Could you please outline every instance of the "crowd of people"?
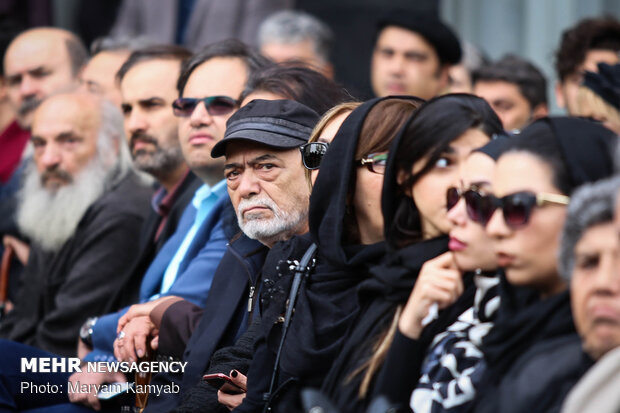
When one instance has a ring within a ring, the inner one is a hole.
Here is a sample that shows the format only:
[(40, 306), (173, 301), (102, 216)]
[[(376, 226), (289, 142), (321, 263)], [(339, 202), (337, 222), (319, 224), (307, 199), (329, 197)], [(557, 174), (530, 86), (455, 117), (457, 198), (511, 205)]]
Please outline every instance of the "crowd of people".
[[(620, 214), (620, 147), (620, 22), (610, 17), (584, 19), (563, 33), (556, 54), (556, 101), (568, 114), (550, 117), (546, 77), (531, 62), (511, 54), (492, 63), (434, 15), (395, 10), (377, 19), (370, 78), (375, 98), (361, 102), (336, 83), (329, 58), (330, 28), (309, 14), (288, 9), (269, 16), (249, 36), (259, 41), (256, 49), (237, 39), (203, 41), (220, 25), (232, 24), (212, 17), (213, 30), (198, 31), (198, 14), (185, 16), (196, 51), (144, 37), (113, 36), (96, 40), (89, 51), (74, 33), (49, 26), (19, 32), (5, 47), (0, 86), (0, 218), (3, 258), (0, 280), (0, 412), (125, 412), (134, 401), (130, 390), (111, 397), (98, 391), (103, 384), (137, 382), (114, 366), (148, 360), (183, 363), (184, 369), (154, 372), (149, 384), (178, 390), (148, 395), (144, 412), (370, 412), (617, 412), (620, 407)], [(25, 371), (23, 360), (77, 358), (84, 364), (97, 361), (98, 370)], [(173, 25), (148, 29), (174, 38)], [(60, 391), (31, 390), (42, 384)]]

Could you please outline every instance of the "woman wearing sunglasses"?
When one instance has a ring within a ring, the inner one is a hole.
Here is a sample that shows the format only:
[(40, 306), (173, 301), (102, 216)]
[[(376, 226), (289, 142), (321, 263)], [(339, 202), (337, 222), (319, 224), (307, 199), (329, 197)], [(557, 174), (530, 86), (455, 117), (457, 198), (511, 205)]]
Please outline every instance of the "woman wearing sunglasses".
[(359, 295), (361, 311), (358, 315), (341, 353), (326, 378), (322, 388), (342, 412), (363, 412), (375, 389), (377, 374), (380, 370), (397, 328), (401, 311), (409, 296), (423, 264), (448, 250), (448, 240), (446, 235), (452, 227), (446, 213), (446, 190), (459, 182), (459, 166), (472, 150), (488, 142), (492, 134), (502, 131), (501, 122), (485, 101), (470, 95), (446, 95), (430, 101), (414, 114), (391, 147), (385, 174), (382, 202), (388, 251), (387, 264), (372, 269), (372, 277), (360, 284)]
[(319, 171), (320, 163), (334, 137), (344, 121), (352, 111), (362, 104), (360, 102), (346, 102), (337, 105), (327, 111), (314, 128), (307, 143), (301, 146), (302, 160), (303, 164), (306, 169), (306, 177), (311, 189), (316, 179)]
[[(484, 368), (479, 340), (492, 328), (492, 320), (498, 305), (497, 288), (498, 283), (496, 258), (489, 238), (483, 225), (472, 212), (470, 202), (476, 200), (481, 193), (490, 192), (495, 160), (510, 138), (501, 136), (467, 156), (460, 171), (461, 181), (458, 186), (448, 188), (446, 195), (447, 217), (452, 225), (449, 235), (449, 251), (423, 264), (418, 279), (400, 318), (398, 331), (377, 384), (376, 394), (385, 396), (393, 409), (400, 411), (428, 412), (444, 412), (466, 409), (475, 397), (477, 380)], [(455, 306), (463, 311), (455, 321), (444, 329), (434, 328), (437, 332), (428, 348), (424, 349), (420, 342), (421, 331), (430, 320), (425, 320), (430, 307), (437, 306), (444, 308), (459, 300), (464, 304), (471, 298), (471, 292), (475, 293), (472, 307)], [(469, 286), (469, 291), (462, 293), (463, 283)]]
[(483, 350), (487, 367), (473, 412), (558, 412), (567, 392), (587, 367), (582, 357), (580, 341), (574, 329), (567, 286), (558, 273), (557, 256), (560, 233), (564, 223), (569, 196), (579, 185), (609, 176), (614, 171), (611, 156), (616, 139), (613, 133), (598, 124), (577, 118), (547, 118), (536, 122), (524, 130), (521, 134), (498, 159), (493, 181), (494, 196), (488, 196), (479, 204), (477, 213), (483, 221), (487, 221), (487, 232), (492, 239), (498, 263), (506, 273), (499, 286), (501, 301), (494, 327), (483, 341)]
[[(377, 159), (371, 155), (387, 151), (398, 130), (421, 103), (419, 99), (383, 98), (366, 102), (349, 113), (337, 132), (327, 152), (320, 162), (320, 171), (311, 196), (309, 216), (310, 234), (274, 246), (268, 255), (263, 271), (260, 336), (255, 346), (254, 358), (249, 370), (247, 395), (236, 411), (243, 412), (262, 412), (265, 405), (264, 393), (270, 393), (268, 403), (274, 412), (300, 411), (299, 390), (305, 386), (318, 387), (338, 353), (357, 308), (355, 291), (360, 282), (367, 278), (368, 265), (379, 263), (384, 254), (383, 229), (366, 223), (377, 221), (382, 223), (379, 205), (383, 176), (379, 159), (372, 164), (360, 164), (360, 159)], [(312, 270), (300, 286), (290, 324), (276, 365), (276, 358), (281, 341), (283, 320), (292, 283), (294, 263), (300, 261), (312, 242), (318, 245)], [(275, 386), (270, 388), (275, 366), (277, 371)], [(362, 203), (360, 193), (368, 194)]]

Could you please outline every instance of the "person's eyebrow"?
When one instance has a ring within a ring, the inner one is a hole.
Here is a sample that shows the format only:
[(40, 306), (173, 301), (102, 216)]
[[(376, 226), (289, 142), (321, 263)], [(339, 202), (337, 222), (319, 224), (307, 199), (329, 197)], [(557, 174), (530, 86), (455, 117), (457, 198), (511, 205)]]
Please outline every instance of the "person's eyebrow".
[(224, 169), (226, 170), (228, 169), (241, 168), (243, 164), (236, 162), (232, 163), (229, 163), (224, 165)]
[(279, 160), (279, 159), (276, 155), (270, 154), (266, 154), (259, 156), (247, 162), (249, 166), (250, 165), (253, 165), (264, 161), (273, 160)]
[(480, 187), (486, 185), (490, 185), (491, 183), (490, 181), (486, 180), (480, 180), (478, 181), (474, 181), (470, 182), (470, 186), (475, 186)]

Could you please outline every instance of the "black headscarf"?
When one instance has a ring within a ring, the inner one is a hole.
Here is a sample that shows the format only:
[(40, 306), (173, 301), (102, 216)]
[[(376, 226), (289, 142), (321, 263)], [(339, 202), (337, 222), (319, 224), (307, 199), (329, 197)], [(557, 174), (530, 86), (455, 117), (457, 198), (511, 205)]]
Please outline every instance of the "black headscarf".
[[(358, 291), (360, 310), (341, 352), (323, 383), (322, 391), (329, 396), (343, 412), (352, 412), (365, 411), (368, 400), (360, 400), (358, 394), (361, 382), (365, 373), (352, 374), (374, 354), (374, 346), (387, 331), (394, 318), (397, 305), (405, 304), (412, 290), (422, 266), (428, 260), (448, 251), (448, 236), (442, 236), (419, 242), (398, 250), (390, 250), (383, 263), (371, 268), (371, 277), (360, 283)], [(382, 199), (382, 205), (386, 234), (389, 234), (388, 228), (395, 215), (398, 203), (394, 197), (400, 191), (396, 179), (397, 172), (393, 156), (389, 156), (385, 172)], [(440, 313), (439, 318), (424, 330), (421, 340), (427, 345), (429, 339), (452, 323), (464, 310), (473, 304), (474, 289), (466, 288), (466, 292), (455, 305)], [(389, 149), (391, 154), (397, 151), (414, 114), (403, 126)], [(464, 280), (466, 286), (473, 285), (470, 276)]]
[[(370, 100), (357, 108), (345, 119), (321, 163), (320, 172), (312, 192), (309, 212), (310, 236), (297, 237), (288, 242), (275, 245), (270, 252), (264, 270), (266, 290), (262, 302), (264, 308), (263, 323), (269, 348), (276, 350), (280, 337), (280, 327), (273, 323), (283, 311), (292, 279), (290, 265), (293, 260), (299, 260), (312, 241), (318, 244), (316, 266), (300, 289), (293, 318), (287, 334), (280, 361), (280, 383), (290, 378), (299, 379), (301, 385), (319, 387), (325, 375), (342, 348), (346, 334), (357, 313), (358, 304), (356, 293), (357, 286), (368, 277), (368, 266), (378, 264), (383, 257), (385, 248), (383, 242), (370, 245), (349, 245), (345, 243), (344, 222), (347, 209), (347, 196), (354, 177), (354, 159), (362, 126), (370, 110), (379, 102), (388, 98)], [(278, 411), (283, 409), (281, 404)]]
[[(570, 306), (569, 292), (566, 291), (541, 300), (539, 293), (531, 288), (511, 285), (503, 275), (499, 287), (501, 302), (497, 314), (494, 327), (484, 339), (482, 348), (488, 366), (481, 393), (489, 393), (488, 387), (496, 386), (503, 376), (519, 357), (537, 343), (563, 336), (576, 334)], [(540, 138), (541, 134), (553, 134), (560, 149), (567, 170), (571, 180), (570, 192), (580, 185), (610, 176), (613, 172), (613, 161), (612, 157), (615, 137), (613, 133), (595, 122), (577, 118), (560, 117), (562, 118), (546, 118), (538, 121), (526, 128), (515, 140)]]
[(618, 139), (614, 133), (597, 122), (583, 118), (567, 117), (549, 117), (538, 120), (524, 129), (514, 141), (518, 146), (518, 141), (530, 139), (539, 139), (543, 136), (553, 136), (558, 145), (563, 160), (570, 178), (571, 192), (579, 186), (589, 182), (593, 182), (609, 176), (613, 173), (613, 153)]

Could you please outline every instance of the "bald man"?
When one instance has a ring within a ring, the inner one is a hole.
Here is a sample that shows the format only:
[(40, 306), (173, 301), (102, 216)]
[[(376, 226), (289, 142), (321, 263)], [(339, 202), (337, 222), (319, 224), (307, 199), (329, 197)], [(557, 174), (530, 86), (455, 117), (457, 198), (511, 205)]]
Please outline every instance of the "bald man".
[(29, 237), (31, 245), (20, 291), (13, 310), (0, 322), (0, 337), (17, 341), (65, 356), (76, 355), (75, 345), (81, 325), (88, 317), (109, 312), (109, 297), (125, 286), (122, 276), (138, 254), (138, 236), (143, 221), (149, 210), (151, 191), (133, 171), (131, 156), (125, 144), (123, 119), (120, 111), (109, 102), (88, 93), (65, 93), (48, 97), (34, 113), (31, 139), (34, 149), (33, 160), (26, 170), (17, 213), (17, 220), (21, 231)]
[(19, 35), (11, 42), (4, 56), (4, 69), (8, 90), (9, 99), (17, 114), (17, 120), (21, 127), (27, 129), (31, 127), (33, 111), (43, 99), (53, 93), (73, 90), (79, 86), (78, 76), (88, 57), (88, 52), (79, 38), (71, 32), (56, 28), (35, 28), (24, 32)]

